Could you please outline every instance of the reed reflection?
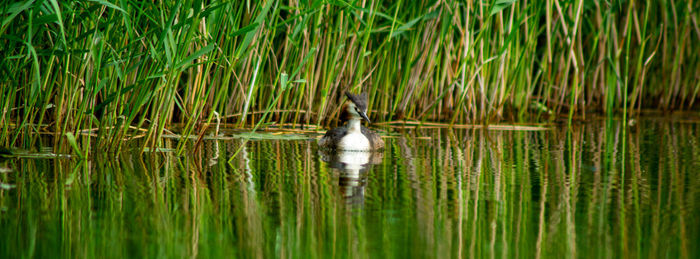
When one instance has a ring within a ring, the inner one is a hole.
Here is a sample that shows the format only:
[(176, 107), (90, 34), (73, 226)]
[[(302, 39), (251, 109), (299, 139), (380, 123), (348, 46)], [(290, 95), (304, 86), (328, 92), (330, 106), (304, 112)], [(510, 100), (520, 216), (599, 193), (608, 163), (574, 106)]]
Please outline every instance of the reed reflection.
[(58, 253), (64, 257), (220, 257), (269, 258), (308, 257), (325, 258), (488, 257), (529, 258), (565, 255), (572, 257), (654, 257), (697, 258), (700, 253), (692, 240), (699, 240), (699, 221), (700, 181), (695, 172), (700, 172), (700, 124), (640, 121), (637, 127), (627, 128), (615, 122), (597, 121), (568, 129), (532, 132), (430, 129), (408, 130), (388, 139), (384, 153), (341, 152), (320, 154), (314, 141), (282, 140), (249, 141), (233, 140), (205, 141), (203, 146), (181, 158), (167, 153), (127, 152), (118, 157), (100, 156), (87, 161), (75, 159), (10, 159), (0, 163), (0, 258), (49, 257)]

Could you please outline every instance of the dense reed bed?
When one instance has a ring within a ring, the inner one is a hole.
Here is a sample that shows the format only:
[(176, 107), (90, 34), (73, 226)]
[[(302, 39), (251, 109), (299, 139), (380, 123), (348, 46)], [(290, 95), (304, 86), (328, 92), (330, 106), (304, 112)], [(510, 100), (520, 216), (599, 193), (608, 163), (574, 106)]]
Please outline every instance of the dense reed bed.
[[(0, 53), (0, 145), (31, 147), (37, 134), (47, 133), (70, 138), (56, 138), (55, 146), (72, 146), (85, 151), (95, 143), (107, 150), (118, 150), (123, 139), (142, 137), (149, 146), (156, 146), (168, 129), (183, 135), (201, 135), (212, 121), (220, 121), (234, 127), (264, 126), (279, 124), (326, 126), (336, 123), (343, 90), (370, 93), (370, 117), (375, 121), (409, 120), (457, 123), (520, 122), (545, 121), (561, 115), (569, 118), (593, 112), (636, 112), (645, 107), (664, 110), (693, 108), (700, 88), (698, 1), (516, 1), (512, 0), (484, 1), (218, 1), (87, 1), (27, 0), (0, 5)], [(75, 136), (87, 134), (98, 137), (73, 140)]]

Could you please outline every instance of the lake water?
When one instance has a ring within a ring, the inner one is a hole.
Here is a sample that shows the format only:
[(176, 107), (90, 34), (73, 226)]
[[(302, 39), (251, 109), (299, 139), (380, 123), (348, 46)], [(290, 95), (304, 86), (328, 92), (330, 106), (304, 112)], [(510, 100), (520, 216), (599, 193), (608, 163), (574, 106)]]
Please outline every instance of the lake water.
[(36, 257), (123, 258), (163, 257), (266, 258), (395, 258), (418, 257), (439, 258), (474, 257), (514, 258), (553, 257), (612, 258), (629, 257), (700, 258), (700, 124), (679, 120), (643, 119), (625, 132), (618, 122), (592, 121), (567, 129), (563, 126), (544, 131), (502, 131), (427, 129), (393, 129), (386, 139), (387, 149), (380, 155), (361, 153), (330, 154), (319, 152), (313, 137), (257, 140), (210, 140), (179, 158), (167, 152), (153, 153), (124, 152), (118, 157), (97, 153), (88, 161), (64, 159), (11, 159), (0, 162), (0, 258)]

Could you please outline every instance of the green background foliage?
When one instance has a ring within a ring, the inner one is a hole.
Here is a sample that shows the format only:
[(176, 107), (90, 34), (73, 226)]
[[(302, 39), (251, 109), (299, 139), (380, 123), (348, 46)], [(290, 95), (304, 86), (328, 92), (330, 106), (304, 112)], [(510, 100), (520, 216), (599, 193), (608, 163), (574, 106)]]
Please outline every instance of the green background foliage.
[(327, 126), (336, 124), (343, 91), (369, 92), (372, 121), (408, 120), (465, 123), (546, 121), (561, 115), (569, 118), (594, 112), (637, 112), (643, 109), (692, 109), (700, 87), (698, 1), (493, 1), (274, 1), (127, 1), (83, 1), (9, 1), (0, 6), (0, 51), (3, 57), (0, 66), (0, 142), (6, 146), (30, 146), (36, 134), (49, 131), (57, 136), (97, 131), (98, 143), (115, 149), (115, 144), (126, 137), (142, 134), (147, 143), (156, 143), (168, 129), (177, 128), (182, 135), (201, 134), (216, 117), (236, 128), (262, 123)]

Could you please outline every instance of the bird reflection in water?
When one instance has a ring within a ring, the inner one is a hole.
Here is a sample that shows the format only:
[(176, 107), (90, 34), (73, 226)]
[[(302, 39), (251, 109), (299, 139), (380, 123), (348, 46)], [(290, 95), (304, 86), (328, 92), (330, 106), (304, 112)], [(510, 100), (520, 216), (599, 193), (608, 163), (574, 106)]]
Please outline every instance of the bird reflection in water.
[(368, 173), (373, 165), (381, 163), (383, 156), (382, 152), (351, 151), (333, 150), (320, 150), (321, 159), (328, 164), (329, 167), (339, 174), (339, 191), (347, 205), (351, 207), (361, 207), (364, 203), (364, 196)]

